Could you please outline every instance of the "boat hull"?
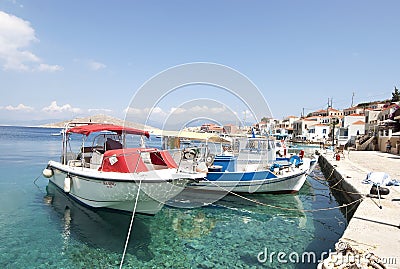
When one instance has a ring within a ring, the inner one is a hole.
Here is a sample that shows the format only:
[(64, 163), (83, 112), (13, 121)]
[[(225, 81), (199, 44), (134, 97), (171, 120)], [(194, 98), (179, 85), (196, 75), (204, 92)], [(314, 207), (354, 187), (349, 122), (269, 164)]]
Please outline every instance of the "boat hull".
[(243, 193), (294, 193), (299, 191), (306, 179), (307, 175), (306, 170), (299, 173), (281, 177), (269, 178), (270, 175), (268, 171), (259, 171), (257, 172), (249, 172), (211, 173), (213, 178), (218, 177), (216, 180), (206, 180), (198, 182), (190, 183), (186, 186), (189, 188), (213, 191), (219, 191)]
[(187, 188), (202, 190), (232, 192), (243, 193), (295, 193), (299, 191), (305, 182), (308, 175), (314, 167), (315, 160), (304, 158), (304, 163), (299, 167), (294, 168), (290, 167), (283, 169), (276, 174), (272, 173), (270, 170), (263, 170), (243, 172), (239, 171), (233, 172), (209, 172), (207, 175), (207, 179), (202, 181), (188, 183)]
[[(187, 180), (183, 179), (178, 179), (173, 176), (177, 169), (167, 169), (151, 171), (143, 173), (126, 173), (102, 172), (91, 169), (78, 167), (72, 167), (55, 162), (49, 161), (48, 168), (53, 170), (53, 173), (49, 180), (69, 195), (80, 202), (90, 207), (97, 208), (105, 208), (133, 212), (136, 198), (139, 192), (138, 202), (136, 208), (137, 213), (152, 215), (156, 214), (163, 206), (166, 201), (172, 198), (181, 192), (186, 184)], [(65, 187), (66, 177), (69, 182), (69, 189)]]

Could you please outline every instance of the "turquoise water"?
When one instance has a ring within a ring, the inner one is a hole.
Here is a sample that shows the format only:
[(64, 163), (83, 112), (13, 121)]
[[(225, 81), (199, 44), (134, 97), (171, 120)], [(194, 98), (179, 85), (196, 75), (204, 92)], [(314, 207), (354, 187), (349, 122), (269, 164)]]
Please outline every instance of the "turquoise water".
[[(47, 179), (40, 177), (34, 185), (35, 178), (39, 176), (50, 158), (58, 161), (62, 137), (50, 135), (60, 130), (51, 129), (16, 127), (0, 127), (0, 268), (118, 268), (121, 259), (131, 215), (110, 211), (89, 209), (71, 200), (48, 183)], [(314, 251), (318, 261), (322, 252), (334, 248), (334, 244), (344, 231), (347, 221), (339, 210), (311, 212), (291, 211), (262, 206), (236, 196), (227, 196), (214, 204), (206, 207), (188, 209), (165, 206), (155, 217), (136, 215), (130, 240), (123, 268), (314, 268), (316, 265), (292, 262), (286, 257), (287, 263), (278, 262), (276, 255), (271, 259), (263, 260), (266, 250), (268, 258), (271, 252), (300, 253)], [(311, 209), (333, 207), (339, 205), (326, 187), (310, 177), (298, 195), (247, 195), (246, 197), (267, 204), (286, 208)]]

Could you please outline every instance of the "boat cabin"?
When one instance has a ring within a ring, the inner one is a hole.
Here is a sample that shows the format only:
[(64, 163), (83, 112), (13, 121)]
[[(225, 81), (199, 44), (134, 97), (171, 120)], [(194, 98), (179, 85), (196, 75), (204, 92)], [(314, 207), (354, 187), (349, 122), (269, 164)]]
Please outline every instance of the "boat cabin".
[[(70, 128), (66, 128), (63, 138), (63, 150), (61, 158), (61, 163), (65, 165), (87, 168), (105, 172), (131, 173), (170, 168), (177, 168), (177, 165), (167, 150), (159, 150), (155, 148), (136, 147), (134, 148), (126, 148), (126, 134), (131, 134), (149, 137), (148, 132), (143, 131), (131, 128), (106, 124), (88, 124), (84, 125), (80, 125)], [(70, 139), (70, 134), (79, 134), (83, 135), (82, 143), (76, 153), (72, 151), (71, 143), (75, 142)]]

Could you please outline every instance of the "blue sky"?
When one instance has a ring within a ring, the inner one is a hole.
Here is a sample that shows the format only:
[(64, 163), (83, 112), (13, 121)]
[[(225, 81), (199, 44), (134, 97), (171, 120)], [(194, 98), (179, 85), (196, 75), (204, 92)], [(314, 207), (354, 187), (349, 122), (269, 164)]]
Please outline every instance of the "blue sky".
[[(173, 66), (194, 62), (211, 62), (228, 66), (248, 77), (260, 90), (268, 103), (274, 117), (279, 118), (290, 115), (300, 115), (304, 107), (306, 113), (326, 107), (328, 98), (333, 98), (333, 107), (342, 109), (350, 106), (353, 92), (355, 104), (360, 102), (390, 98), (395, 85), (400, 88), (400, 38), (399, 1), (162, 1), (100, 1), (0, 0), (0, 124), (36, 123), (92, 114), (105, 113), (122, 118), (137, 89), (151, 77)], [(216, 89), (205, 88), (197, 91), (242, 113), (246, 108)], [(172, 97), (170, 101), (161, 103), (157, 110), (165, 113), (193, 98), (188, 89)]]

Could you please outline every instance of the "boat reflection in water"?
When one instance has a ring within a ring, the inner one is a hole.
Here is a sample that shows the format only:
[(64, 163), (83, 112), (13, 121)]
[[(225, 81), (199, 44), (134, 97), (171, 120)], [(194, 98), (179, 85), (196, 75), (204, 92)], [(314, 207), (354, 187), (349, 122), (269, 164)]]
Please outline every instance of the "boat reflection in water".
[[(131, 218), (130, 214), (123, 213), (104, 209), (99, 209), (95, 210), (84, 206), (74, 201), (57, 188), (53, 183), (49, 182), (47, 188), (47, 194), (43, 200), (52, 207), (60, 218), (64, 223), (62, 235), (67, 243), (71, 237), (80, 241), (93, 248), (99, 248), (116, 253), (122, 253), (128, 231)], [(148, 247), (151, 241), (150, 232), (145, 223), (147, 216), (140, 216), (135, 216), (127, 252), (136, 256), (138, 260), (145, 261), (150, 261), (154, 256)]]
[[(178, 237), (183, 238), (199, 238), (211, 234), (216, 226), (218, 222), (235, 222), (236, 219), (246, 222), (248, 220), (264, 223), (274, 218), (289, 219), (296, 223), (298, 228), (305, 228), (307, 225), (307, 216), (304, 210), (303, 202), (298, 194), (284, 194), (280, 195), (270, 194), (243, 194), (239, 196), (222, 194), (214, 192), (207, 192), (199, 190), (187, 189), (172, 199), (166, 202), (167, 208), (181, 208), (181, 210), (169, 210), (168, 216), (172, 222), (172, 226)], [(205, 206), (208, 210), (203, 210)]]

